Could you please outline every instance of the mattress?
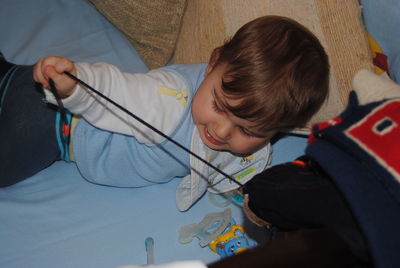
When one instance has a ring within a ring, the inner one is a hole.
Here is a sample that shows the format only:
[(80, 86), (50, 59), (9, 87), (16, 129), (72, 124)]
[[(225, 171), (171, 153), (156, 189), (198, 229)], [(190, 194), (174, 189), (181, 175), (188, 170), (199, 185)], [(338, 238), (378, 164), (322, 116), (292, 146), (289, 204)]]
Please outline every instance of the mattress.
[[(201, 221), (206, 214), (230, 208), (236, 222), (243, 225), (250, 237), (261, 243), (266, 240), (266, 231), (248, 222), (242, 212), (241, 206), (233, 202), (224, 207), (211, 201), (207, 194), (189, 210), (185, 212), (178, 211), (175, 203), (175, 189), (180, 180), (176, 177), (171, 182), (142, 188), (121, 188), (96, 185), (84, 180), (74, 163), (57, 162), (32, 177), (12, 186), (0, 189), (0, 267), (14, 268), (21, 267), (75, 267), (114, 267), (127, 264), (146, 264), (145, 238), (150, 237), (154, 239), (154, 263), (162, 263), (180, 260), (199, 260), (208, 263), (218, 260), (219, 256), (206, 247), (202, 248), (196, 238), (184, 245), (178, 241), (178, 230), (183, 226)], [(148, 69), (133, 46), (126, 40), (124, 36), (92, 7), (82, 0), (1, 0), (0, 19), (0, 50), (9, 61), (20, 64), (33, 64), (38, 58), (48, 55), (58, 55), (68, 57), (73, 60), (93, 62), (104, 61), (111, 63), (128, 72), (146, 72)], [(303, 153), (306, 143), (305, 138), (293, 136), (285, 136), (273, 144), (273, 164), (290, 161)]]

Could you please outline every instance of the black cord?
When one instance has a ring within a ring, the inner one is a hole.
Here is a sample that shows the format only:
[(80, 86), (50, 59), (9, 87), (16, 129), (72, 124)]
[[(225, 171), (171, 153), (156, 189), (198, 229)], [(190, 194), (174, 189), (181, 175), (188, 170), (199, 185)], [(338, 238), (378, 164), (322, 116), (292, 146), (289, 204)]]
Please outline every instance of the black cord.
[(63, 72), (68, 76), (75, 81), (90, 90), (94, 93), (111, 103), (118, 108), (126, 113), (130, 116), (155, 132), (165, 138), (196, 158), (215, 170), (227, 178), (235, 183), (240, 187), (244, 188), (244, 185), (236, 180), (226, 173), (210, 163), (205, 160), (193, 152), (191, 151), (181, 144), (165, 134), (139, 117), (134, 114), (119, 104), (115, 102), (103, 94), (75, 76), (68, 72)]
[(49, 79), (50, 90), (54, 96), (55, 98), (60, 111), (62, 119), (62, 121), (66, 121), (67, 120), (65, 110), (65, 108), (57, 91), (53, 80), (51, 79)]
[(58, 110), (60, 113), (60, 120), (59, 131), (62, 144), (65, 150), (68, 150), (69, 139), (70, 137), (68, 120), (66, 115), (67, 113), (65, 108), (58, 93), (53, 80), (49, 79), (50, 90), (54, 96), (58, 106)]

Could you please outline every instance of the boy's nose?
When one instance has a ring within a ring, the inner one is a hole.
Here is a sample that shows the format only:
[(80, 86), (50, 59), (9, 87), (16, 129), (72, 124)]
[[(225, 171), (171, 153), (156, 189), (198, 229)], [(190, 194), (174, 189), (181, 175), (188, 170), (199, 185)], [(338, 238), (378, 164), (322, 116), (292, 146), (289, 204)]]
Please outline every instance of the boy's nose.
[(219, 122), (218, 123), (214, 130), (214, 132), (219, 139), (223, 141), (228, 141), (231, 136), (233, 128), (233, 124), (228, 120), (224, 120)]

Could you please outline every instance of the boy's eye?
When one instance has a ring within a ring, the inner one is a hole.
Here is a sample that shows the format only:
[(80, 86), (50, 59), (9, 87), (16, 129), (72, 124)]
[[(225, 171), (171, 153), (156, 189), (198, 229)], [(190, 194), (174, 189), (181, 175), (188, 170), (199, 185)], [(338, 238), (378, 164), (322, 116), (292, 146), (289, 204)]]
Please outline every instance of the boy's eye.
[(223, 111), (217, 104), (215, 100), (213, 100), (212, 105), (212, 106), (215, 112), (216, 111), (218, 113), (224, 112)]
[(240, 131), (246, 136), (253, 137), (254, 135), (248, 131), (248, 130), (244, 128), (240, 128)]

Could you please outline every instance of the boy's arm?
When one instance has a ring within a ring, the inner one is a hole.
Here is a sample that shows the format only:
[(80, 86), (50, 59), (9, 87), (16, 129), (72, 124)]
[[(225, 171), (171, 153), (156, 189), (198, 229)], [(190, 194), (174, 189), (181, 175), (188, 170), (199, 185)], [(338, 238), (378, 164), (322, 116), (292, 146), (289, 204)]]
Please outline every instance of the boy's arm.
[[(167, 72), (157, 70), (144, 74), (137, 73), (135, 74), (122, 72), (115, 66), (105, 63), (98, 63), (94, 64), (84, 63), (75, 63), (78, 78), (147, 122), (166, 133), (172, 131), (178, 122), (179, 114), (183, 112), (183, 107), (171, 97), (161, 96), (158, 92), (159, 86), (181, 90), (186, 86), (184, 82), (177, 79)], [(64, 105), (70, 112), (81, 115), (89, 122), (97, 127), (109, 131), (137, 137), (139, 141), (147, 143), (152, 143), (160, 141), (161, 137), (110, 103), (96, 95), (84, 87), (78, 84), (72, 94), (62, 100)], [(54, 96), (46, 89), (46, 97), (50, 102), (55, 103)]]

